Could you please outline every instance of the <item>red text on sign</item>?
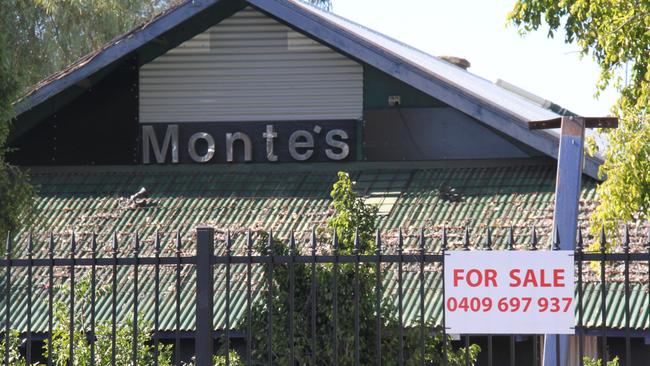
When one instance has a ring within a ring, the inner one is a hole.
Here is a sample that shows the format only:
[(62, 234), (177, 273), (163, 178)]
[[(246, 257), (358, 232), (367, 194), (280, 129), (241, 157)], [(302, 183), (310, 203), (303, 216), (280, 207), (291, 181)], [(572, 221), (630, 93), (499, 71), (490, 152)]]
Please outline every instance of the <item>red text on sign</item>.
[(529, 312), (529, 311), (542, 313), (547, 312), (557, 313), (558, 312), (569, 312), (571, 309), (572, 297), (542, 297), (535, 299), (531, 297), (502, 297), (497, 300), (495, 298), (496, 307), (491, 297), (463, 297), (459, 298), (453, 297), (447, 297), (446, 302), (447, 310), (451, 312), (459, 311), (466, 312), (488, 312), (494, 309), (500, 312)]
[[(519, 269), (512, 269), (509, 273), (509, 287), (540, 287), (544, 288), (557, 287), (565, 287), (565, 270), (556, 268), (551, 271), (543, 269), (536, 270), (532, 269), (523, 270)], [(458, 287), (461, 282), (466, 284), (470, 287), (498, 287), (496, 269), (470, 269), (468, 270), (457, 268), (453, 270), (453, 283), (454, 287)]]
[(564, 280), (565, 278), (564, 269), (553, 269), (552, 274), (549, 279), (548, 273), (544, 269), (540, 269), (538, 273), (532, 269), (528, 269), (522, 275), (522, 271), (518, 269), (514, 269), (510, 271), (509, 276), (511, 280), (510, 287), (565, 287)]
[(482, 270), (476, 269), (470, 269), (465, 273), (465, 269), (453, 269), (453, 275), (454, 287), (458, 286), (459, 281), (464, 281), (471, 287), (477, 287), (481, 286), (488, 287), (497, 287), (497, 281), (496, 283), (497, 274), (496, 270), (492, 269), (486, 269)]

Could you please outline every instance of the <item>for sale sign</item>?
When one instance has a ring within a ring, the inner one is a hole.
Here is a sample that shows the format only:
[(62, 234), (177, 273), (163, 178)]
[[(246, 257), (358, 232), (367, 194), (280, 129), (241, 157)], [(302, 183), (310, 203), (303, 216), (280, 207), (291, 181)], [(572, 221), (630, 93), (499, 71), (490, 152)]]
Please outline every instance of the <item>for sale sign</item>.
[(446, 253), (444, 267), (445, 315), (447, 333), (482, 334), (574, 334), (574, 267), (573, 252), (569, 251), (451, 251)]

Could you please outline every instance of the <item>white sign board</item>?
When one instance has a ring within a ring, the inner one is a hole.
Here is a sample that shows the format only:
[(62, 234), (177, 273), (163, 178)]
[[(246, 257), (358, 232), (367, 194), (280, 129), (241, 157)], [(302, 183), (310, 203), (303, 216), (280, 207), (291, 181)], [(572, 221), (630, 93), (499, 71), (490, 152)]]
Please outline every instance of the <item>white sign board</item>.
[(445, 315), (447, 333), (478, 334), (574, 334), (574, 260), (572, 251), (446, 251), (444, 266)]

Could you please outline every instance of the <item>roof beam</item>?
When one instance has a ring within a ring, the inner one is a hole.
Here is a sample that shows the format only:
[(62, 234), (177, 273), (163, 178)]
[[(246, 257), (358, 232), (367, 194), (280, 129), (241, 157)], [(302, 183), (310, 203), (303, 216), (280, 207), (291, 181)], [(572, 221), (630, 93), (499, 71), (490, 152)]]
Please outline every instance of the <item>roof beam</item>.
[[(618, 128), (618, 118), (614, 117), (581, 117), (584, 121), (584, 128)], [(548, 129), (561, 128), (562, 124), (562, 117), (552, 119), (539, 121), (532, 121), (528, 122), (528, 125), (531, 130)]]

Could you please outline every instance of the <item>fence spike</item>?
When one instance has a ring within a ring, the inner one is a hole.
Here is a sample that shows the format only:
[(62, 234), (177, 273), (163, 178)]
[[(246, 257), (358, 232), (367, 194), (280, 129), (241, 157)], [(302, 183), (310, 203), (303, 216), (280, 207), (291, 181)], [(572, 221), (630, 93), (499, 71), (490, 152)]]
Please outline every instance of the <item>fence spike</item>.
[(623, 240), (624, 248), (625, 253), (629, 253), (630, 247), (630, 241), (629, 228), (627, 224), (626, 224), (624, 228), (624, 236)]
[(398, 245), (397, 252), (398, 250), (398, 255), (402, 255), (403, 251), (403, 238), (402, 229), (400, 228), (398, 232)]
[(514, 233), (513, 226), (511, 225), (508, 230), (508, 239), (507, 248), (508, 250), (512, 250), (516, 249), (514, 247), (515, 240), (514, 239)]
[(48, 240), (49, 240), (48, 252), (48, 256), (53, 257), (54, 255), (54, 236), (52, 232), (50, 231)]
[(554, 235), (553, 238), (552, 250), (560, 250), (560, 240), (559, 229), (556, 227), (555, 227), (553, 235)]
[(338, 251), (339, 247), (337, 230), (335, 228), (333, 231), (333, 239), (332, 243), (333, 247), (334, 255), (338, 255)]
[(290, 255), (296, 255), (296, 248), (294, 231), (292, 228), (290, 231), (289, 243), (290, 249)]
[(537, 251), (538, 237), (537, 239), (536, 228), (534, 224), (531, 228), (531, 250), (535, 251), (536, 249)]
[(134, 255), (138, 255), (140, 250), (139, 245), (139, 236), (138, 231), (135, 232), (134, 241), (134, 249), (133, 251)]
[(73, 257), (76, 251), (76, 235), (74, 229), (71, 236), (71, 244), (70, 255)]
[(97, 253), (97, 235), (94, 231), (91, 236), (91, 252), (92, 258), (95, 258)]
[(160, 254), (160, 235), (158, 230), (156, 230), (155, 235), (154, 250), (154, 254), (157, 256), (161, 255)]
[(421, 254), (424, 254), (425, 250), (426, 239), (425, 236), (425, 231), (423, 227), (420, 229), (419, 242), (419, 247)]
[(376, 253), (377, 255), (381, 255), (381, 235), (379, 229), (377, 229), (376, 232), (375, 240), (376, 248)]
[(248, 256), (252, 255), (252, 243), (251, 230), (249, 229), (247, 229), (246, 236), (246, 248), (247, 254)]
[(470, 237), (469, 230), (466, 226), (465, 230), (463, 242), (463, 250), (467, 251), (469, 250), (470, 242)]
[(311, 239), (310, 237), (311, 245), (311, 255), (314, 256), (316, 255), (316, 249), (317, 245), (316, 232), (315, 227), (312, 227), (311, 234)]
[(176, 232), (176, 253), (179, 257), (182, 253), (182, 248), (181, 235), (180, 230)]
[(90, 238), (90, 254), (94, 260), (97, 256), (97, 233), (93, 232), (93, 233)]
[(359, 255), (359, 249), (360, 245), (359, 232), (358, 228), (356, 228), (355, 233), (354, 243), (353, 254), (355, 255)]
[(447, 231), (446, 226), (443, 226), (442, 233), (441, 244), (441, 248), (443, 252), (447, 250), (448, 246), (448, 242)]
[(578, 236), (577, 245), (577, 250), (580, 252), (582, 252), (584, 247), (584, 244), (582, 232), (581, 228), (578, 228), (578, 233), (577, 231)]
[(486, 229), (486, 238), (484, 244), (484, 250), (491, 251), (492, 249), (492, 231), (490, 226), (487, 226)]
[(117, 234), (114, 230), (112, 238), (112, 254), (116, 254), (118, 250), (118, 243)]
[(273, 240), (273, 232), (271, 229), (269, 232), (267, 244), (267, 249), (269, 253), (267, 254), (271, 255), (274, 255)]
[(230, 230), (228, 229), (227, 228), (225, 246), (226, 252), (225, 252), (227, 256), (230, 256), (231, 254), (232, 243)]
[(28, 235), (28, 243), (27, 254), (30, 258), (33, 254), (33, 235), (31, 230)]
[(11, 232), (8, 232), (7, 235), (6, 239), (6, 243), (5, 250), (6, 248), (5, 255), (7, 258), (8, 260), (11, 256), (12, 252), (12, 247)]
[(600, 244), (600, 251), (601, 253), (605, 253), (606, 249), (606, 235), (604, 225), (601, 225), (600, 238), (599, 242)]

